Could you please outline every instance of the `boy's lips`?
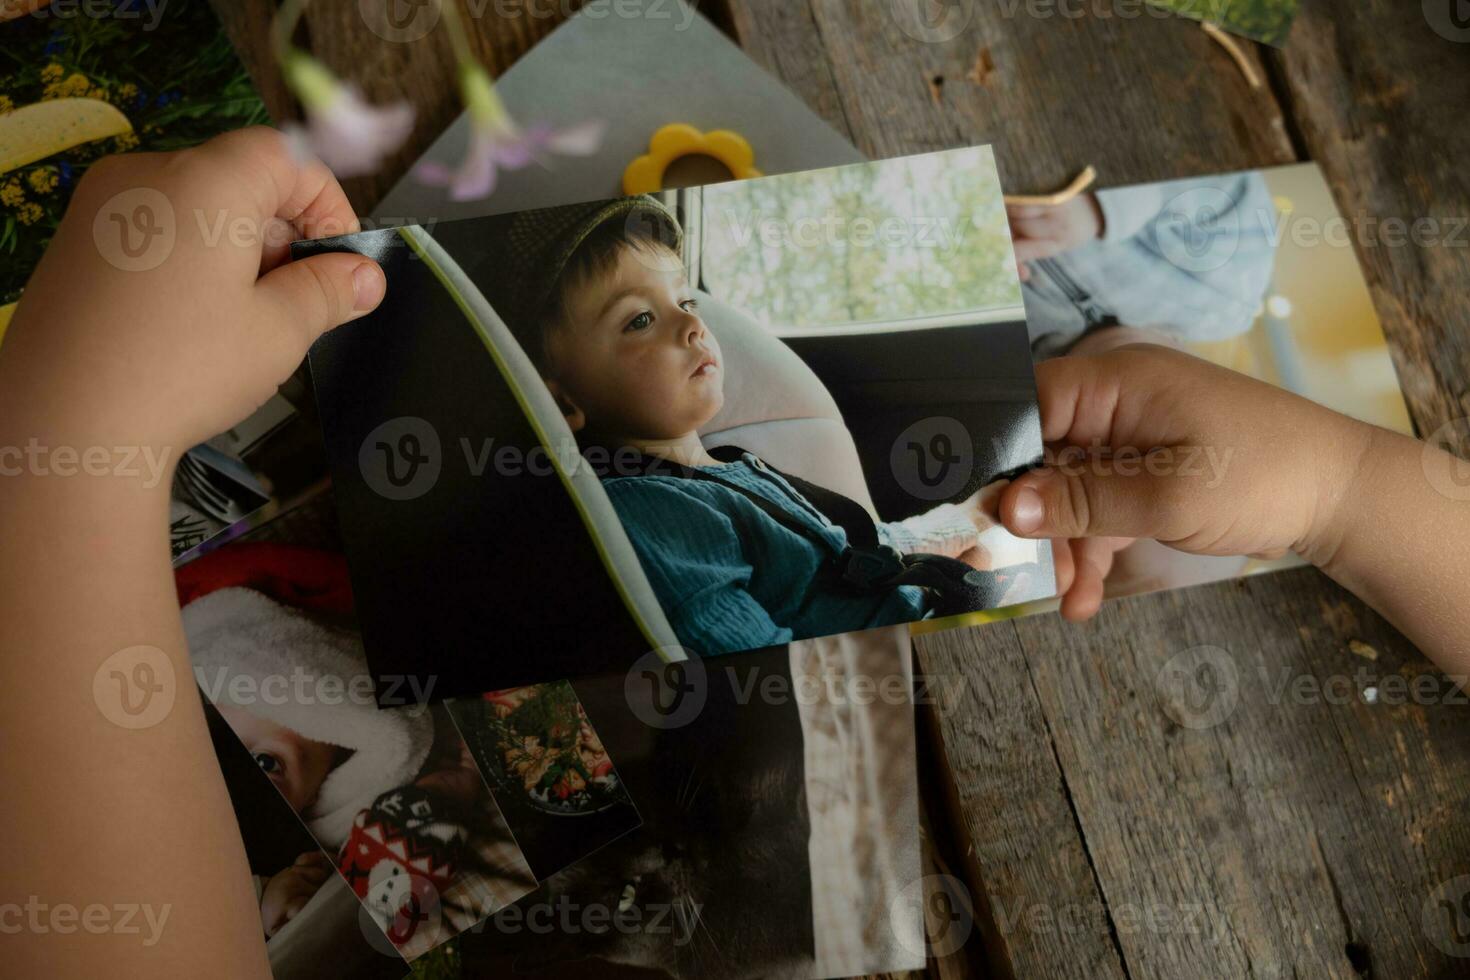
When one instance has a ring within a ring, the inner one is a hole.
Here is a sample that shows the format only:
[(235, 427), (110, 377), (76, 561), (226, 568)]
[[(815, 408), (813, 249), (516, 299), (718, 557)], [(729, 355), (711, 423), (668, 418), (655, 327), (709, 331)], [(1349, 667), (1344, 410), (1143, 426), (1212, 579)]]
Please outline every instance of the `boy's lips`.
[(712, 357), (705, 357), (700, 362), (690, 376), (692, 378), (704, 377), (714, 372), (718, 367), (718, 363), (716, 359)]

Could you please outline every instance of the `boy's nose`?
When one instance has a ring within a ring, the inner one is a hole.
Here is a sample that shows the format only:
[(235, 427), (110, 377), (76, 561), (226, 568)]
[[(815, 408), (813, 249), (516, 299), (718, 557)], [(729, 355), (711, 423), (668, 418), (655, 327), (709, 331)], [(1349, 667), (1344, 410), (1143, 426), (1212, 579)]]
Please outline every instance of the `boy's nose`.
[(693, 346), (697, 342), (704, 339), (708, 332), (707, 328), (700, 317), (696, 314), (687, 312), (683, 313), (685, 320), (681, 325), (682, 329), (681, 333), (684, 343), (689, 346)]

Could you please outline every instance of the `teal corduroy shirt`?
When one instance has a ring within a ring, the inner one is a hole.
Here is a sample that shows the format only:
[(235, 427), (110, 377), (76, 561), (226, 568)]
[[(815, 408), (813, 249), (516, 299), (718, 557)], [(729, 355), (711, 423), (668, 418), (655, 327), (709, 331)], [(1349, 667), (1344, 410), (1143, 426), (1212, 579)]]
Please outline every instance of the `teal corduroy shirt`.
[[(711, 481), (659, 475), (615, 477), (603, 482), (674, 631), (688, 649), (707, 656), (786, 643), (790, 641), (923, 619), (928, 609), (919, 588), (905, 585), (876, 595), (852, 594), (819, 575), (823, 565), (847, 548), (846, 532), (834, 525), (784, 479), (749, 452), (740, 461), (707, 467), (705, 471), (768, 499), (815, 532), (816, 541), (784, 526), (737, 490)], [(889, 526), (879, 523), (879, 540), (890, 541)]]

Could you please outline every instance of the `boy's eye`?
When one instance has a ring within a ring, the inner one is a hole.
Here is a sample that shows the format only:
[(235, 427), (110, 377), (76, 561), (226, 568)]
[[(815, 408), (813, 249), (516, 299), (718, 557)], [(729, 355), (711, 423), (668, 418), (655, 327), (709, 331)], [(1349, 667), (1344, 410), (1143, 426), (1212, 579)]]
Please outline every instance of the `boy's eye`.
[(683, 309), (690, 312), (697, 310), (698, 306), (697, 299), (691, 298), (684, 301), (680, 304)]
[(272, 776), (277, 776), (282, 774), (283, 770), (283, 766), (278, 758), (268, 753), (257, 753), (254, 757), (256, 762), (265, 773)]
[(634, 317), (625, 327), (625, 332), (636, 331), (646, 329), (652, 322), (652, 318), (651, 314), (645, 311)]

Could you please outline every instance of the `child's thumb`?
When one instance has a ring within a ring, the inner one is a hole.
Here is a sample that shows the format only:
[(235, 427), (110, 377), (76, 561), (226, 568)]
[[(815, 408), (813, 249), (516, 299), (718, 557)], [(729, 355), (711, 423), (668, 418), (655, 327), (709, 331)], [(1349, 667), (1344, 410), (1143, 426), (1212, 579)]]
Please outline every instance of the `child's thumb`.
[(256, 286), (272, 305), (278, 307), (283, 323), (289, 323), (301, 333), (305, 342), (302, 352), (323, 332), (374, 309), (381, 302), (386, 290), (385, 275), (376, 262), (354, 253), (324, 253), (288, 262), (274, 269), (258, 280)]
[(999, 510), (1002, 523), (1013, 535), (1026, 538), (1155, 537), (1153, 525), (1158, 519), (1156, 477), (1144, 472), (1121, 476), (1115, 469), (1080, 466), (1064, 470), (1048, 467), (1032, 471), (1012, 482), (1003, 492)]

